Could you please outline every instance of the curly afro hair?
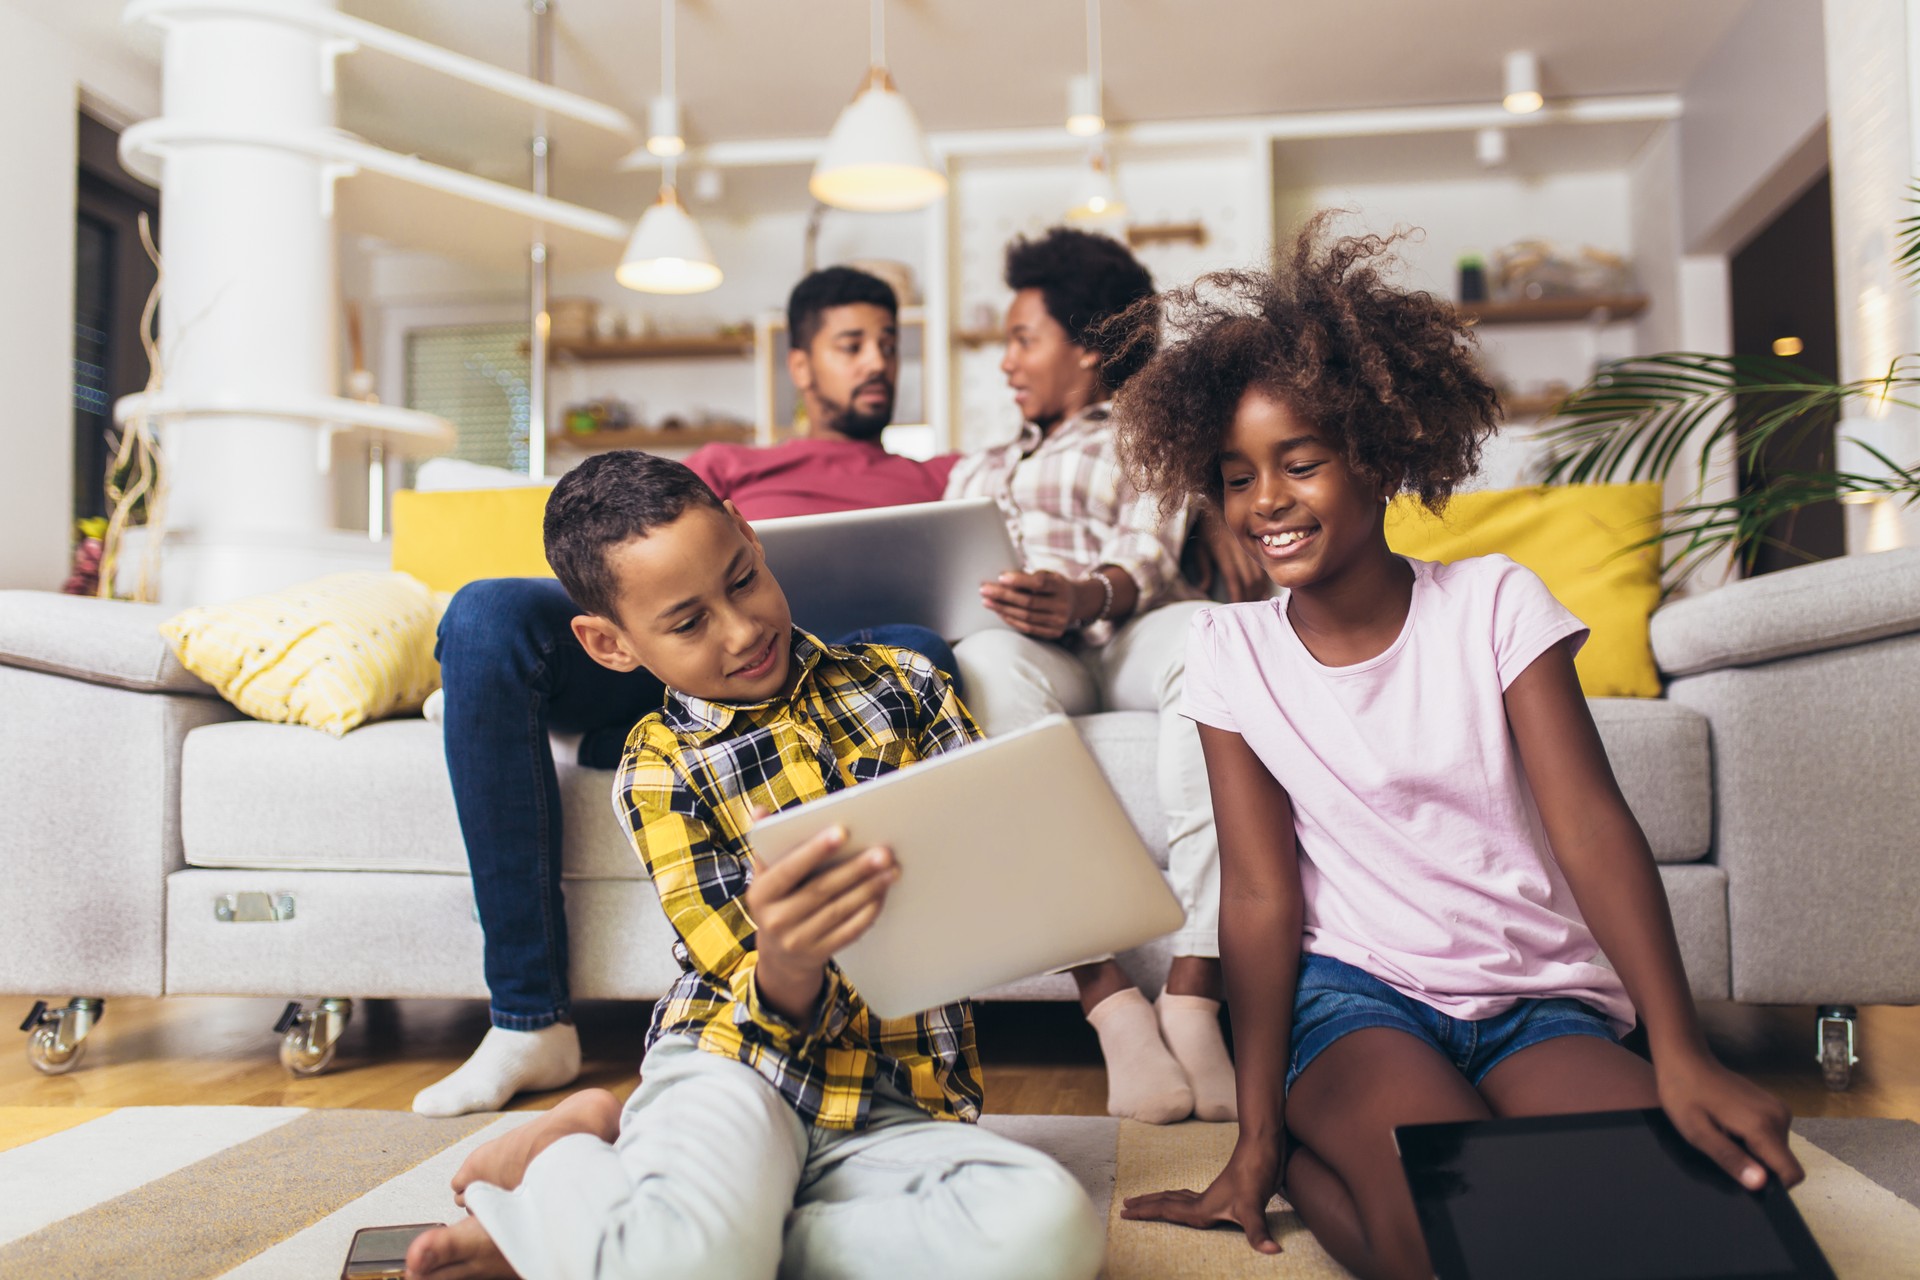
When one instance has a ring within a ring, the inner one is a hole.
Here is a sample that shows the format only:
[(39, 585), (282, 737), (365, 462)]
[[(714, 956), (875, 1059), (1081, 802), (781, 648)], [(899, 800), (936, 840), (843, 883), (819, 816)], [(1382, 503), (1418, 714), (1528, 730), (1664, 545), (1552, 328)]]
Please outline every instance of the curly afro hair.
[[(1117, 443), (1122, 464), (1143, 492), (1155, 493), (1168, 514), (1195, 500), (1217, 509), (1220, 501), (1219, 445), (1248, 391), (1265, 391), (1329, 436), (1355, 472), (1374, 481), (1392, 481), (1436, 512), (1477, 467), (1481, 443), (1498, 425), (1501, 410), (1496, 393), (1477, 365), (1469, 324), (1450, 303), (1423, 292), (1406, 292), (1388, 283), (1392, 244), (1404, 235), (1329, 238), (1326, 230), (1336, 212), (1321, 212), (1300, 232), (1288, 260), (1271, 272), (1216, 272), (1160, 298), (1168, 340), (1115, 400)], [(1155, 315), (1143, 307), (1110, 325), (1122, 346), (1151, 349), (1159, 340)]]
[(1107, 323), (1130, 309), (1152, 308), (1155, 289), (1151, 275), (1126, 246), (1111, 237), (1056, 226), (1037, 239), (1016, 238), (1006, 249), (1004, 280), (1009, 289), (1039, 289), (1048, 314), (1062, 326), (1071, 342), (1101, 357), (1101, 378), (1108, 391), (1116, 390), (1150, 358), (1153, 346), (1129, 341), (1116, 342), (1121, 334)]

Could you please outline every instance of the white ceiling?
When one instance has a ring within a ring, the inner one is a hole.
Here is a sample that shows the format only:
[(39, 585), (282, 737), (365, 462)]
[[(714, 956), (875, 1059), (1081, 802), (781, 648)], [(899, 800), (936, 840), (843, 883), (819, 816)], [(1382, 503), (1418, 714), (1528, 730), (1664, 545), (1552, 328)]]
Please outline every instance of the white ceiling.
[[(1491, 102), (1499, 95), (1501, 56), (1514, 48), (1537, 52), (1549, 98), (1675, 92), (1723, 38), (1750, 0), (1224, 0), (1104, 0), (1106, 112), (1114, 121), (1225, 117), (1329, 109)], [(868, 55), (866, 0), (680, 0), (680, 77), (686, 132), (693, 143), (823, 135), (858, 83)], [(887, 61), (928, 129), (944, 131), (1054, 125), (1063, 117), (1066, 80), (1085, 66), (1082, 0), (890, 0)], [(341, 124), (373, 140), (503, 180), (525, 180), (525, 128), (515, 116), (435, 77), (432, 94), (420, 91), (425, 73), (363, 53), (344, 61)], [(621, 107), (640, 122), (659, 83), (659, 0), (555, 0), (555, 83)], [(341, 0), (342, 10), (511, 69), (530, 71), (530, 21), (525, 0)], [(1284, 167), (1313, 182), (1461, 175), (1474, 173), (1470, 139), (1439, 137), (1286, 144), (1279, 155)], [(1521, 173), (1617, 166), (1645, 139), (1649, 126), (1539, 126), (1515, 137), (1512, 165)], [(555, 194), (630, 215), (645, 203), (653, 178), (610, 171), (624, 146), (589, 134), (556, 147)], [(119, 0), (64, 0), (36, 10), (50, 24), (157, 59), (158, 34), (118, 24)], [(729, 204), (770, 184), (730, 180)]]

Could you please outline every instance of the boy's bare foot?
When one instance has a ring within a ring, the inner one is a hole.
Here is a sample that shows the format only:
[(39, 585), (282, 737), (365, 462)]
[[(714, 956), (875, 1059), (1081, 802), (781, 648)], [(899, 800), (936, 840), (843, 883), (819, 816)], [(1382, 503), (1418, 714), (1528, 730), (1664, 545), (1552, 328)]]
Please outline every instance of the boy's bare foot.
[(558, 1139), (578, 1133), (590, 1133), (611, 1144), (618, 1135), (622, 1103), (614, 1094), (602, 1089), (589, 1089), (570, 1095), (540, 1117), (476, 1148), (462, 1164), (451, 1181), (456, 1203), (464, 1207), (464, 1191), (475, 1182), (485, 1182), (509, 1191), (517, 1188), (533, 1158)]
[(409, 1248), (406, 1260), (407, 1280), (519, 1280), (519, 1274), (508, 1263), (491, 1238), (475, 1218), (469, 1216), (446, 1227), (436, 1228), (417, 1237)]

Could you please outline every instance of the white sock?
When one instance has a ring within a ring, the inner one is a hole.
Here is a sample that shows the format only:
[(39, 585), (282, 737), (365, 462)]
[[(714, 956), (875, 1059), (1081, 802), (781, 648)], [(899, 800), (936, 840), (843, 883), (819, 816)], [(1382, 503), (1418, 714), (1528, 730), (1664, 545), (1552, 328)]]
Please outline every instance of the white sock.
[(1186, 1118), (1193, 1110), (1194, 1096), (1179, 1065), (1162, 1040), (1153, 1009), (1138, 988), (1128, 987), (1102, 1001), (1085, 1015), (1098, 1034), (1107, 1069), (1109, 1087), (1108, 1108), (1110, 1114), (1151, 1124), (1169, 1124)]
[(416, 1095), (412, 1110), (425, 1116), (446, 1117), (498, 1109), (518, 1092), (557, 1089), (573, 1082), (580, 1075), (581, 1059), (578, 1033), (572, 1024), (556, 1023), (530, 1032), (491, 1027), (477, 1049), (458, 1070)]
[(1234, 1067), (1227, 1052), (1219, 1021), (1220, 1002), (1203, 997), (1173, 994), (1164, 991), (1155, 1002), (1159, 1028), (1167, 1046), (1180, 1065), (1193, 1092), (1195, 1101), (1194, 1114), (1203, 1121), (1237, 1121)]

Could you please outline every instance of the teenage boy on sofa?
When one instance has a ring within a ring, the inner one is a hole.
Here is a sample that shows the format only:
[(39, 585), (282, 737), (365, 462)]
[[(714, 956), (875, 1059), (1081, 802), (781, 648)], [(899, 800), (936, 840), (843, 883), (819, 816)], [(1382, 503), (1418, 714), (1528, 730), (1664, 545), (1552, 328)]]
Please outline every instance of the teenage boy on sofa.
[[(518, 577), (474, 582), (456, 594), (440, 626), (438, 651), (445, 692), (445, 751), (483, 933), (492, 1027), (466, 1065), (416, 1096), (414, 1110), (434, 1117), (497, 1109), (517, 1092), (559, 1088), (574, 1081), (580, 1069), (580, 1045), (570, 1012), (567, 927), (561, 887), (562, 809), (548, 732), (583, 733), (580, 763), (611, 768), (630, 726), (662, 704), (662, 684), (644, 669), (615, 672), (593, 662), (572, 635), (571, 621), (580, 611), (559, 581)], [(892, 289), (877, 278), (846, 268), (830, 268), (802, 279), (789, 298), (790, 370), (815, 434), (770, 448), (710, 444), (686, 461), (711, 489), (753, 519), (937, 500), (953, 460), (924, 464), (887, 453), (878, 438), (891, 419), (898, 368), (897, 307)], [(912, 647), (949, 673), (957, 668), (946, 642), (923, 628), (885, 627), (857, 637)]]
[(604, 1090), (583, 1091), (513, 1134), (477, 1149), (454, 1181), (472, 1217), (421, 1236), (408, 1255), (410, 1277), (716, 1277), (831, 1276), (1088, 1277), (1101, 1266), (1104, 1234), (1080, 1186), (1046, 1155), (976, 1128), (983, 1093), (969, 1005), (965, 1001), (897, 1020), (875, 1018), (829, 958), (872, 926), (901, 871), (884, 846), (836, 862), (845, 833), (832, 830), (770, 866), (753, 862), (745, 837), (755, 814), (806, 802), (968, 743), (979, 735), (945, 675), (919, 653), (879, 644), (825, 645), (796, 626), (750, 525), (685, 466), (632, 450), (598, 456), (560, 480), (545, 511), (546, 555), (582, 612), (570, 627), (593, 661), (614, 673), (648, 669), (668, 687), (665, 702), (629, 734), (613, 795), (674, 930), (681, 975), (655, 1008), (638, 1089), (625, 1106)]

